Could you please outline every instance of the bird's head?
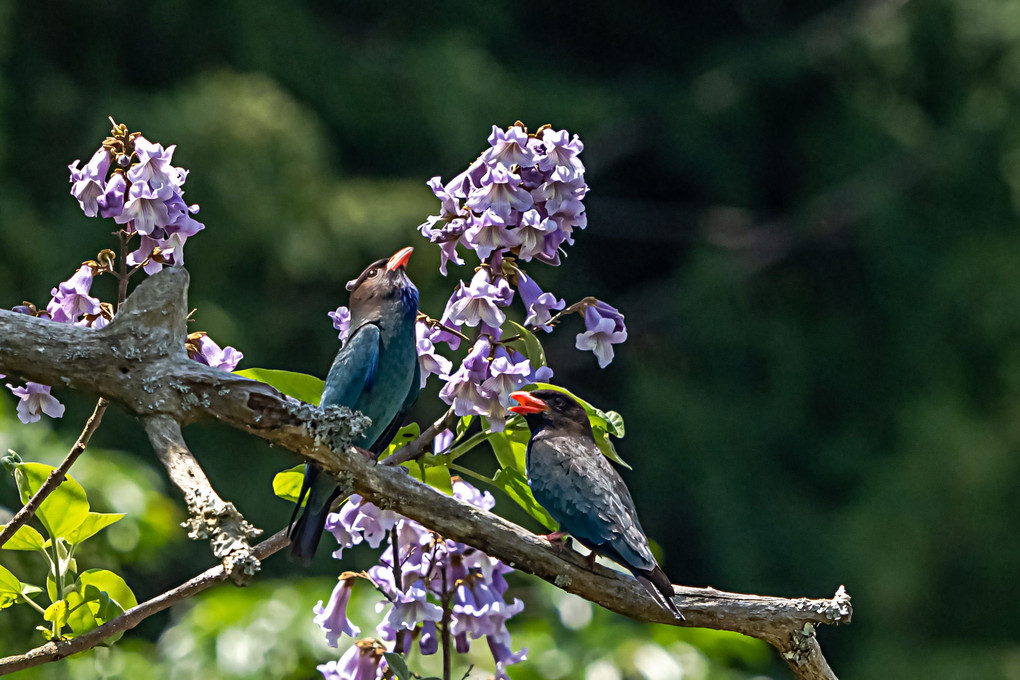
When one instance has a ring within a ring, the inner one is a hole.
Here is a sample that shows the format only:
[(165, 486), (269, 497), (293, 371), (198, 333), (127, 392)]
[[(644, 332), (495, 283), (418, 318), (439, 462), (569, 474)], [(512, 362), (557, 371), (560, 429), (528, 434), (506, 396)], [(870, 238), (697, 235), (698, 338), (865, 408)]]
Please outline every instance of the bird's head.
[(348, 283), (347, 288), (350, 292), (350, 304), (352, 315), (357, 316), (362, 309), (371, 315), (373, 310), (380, 310), (384, 307), (399, 302), (408, 314), (417, 313), (418, 291), (406, 273), (406, 265), (413, 251), (413, 247), (405, 247), (390, 257), (378, 260), (367, 267), (358, 278)]
[(510, 395), (517, 405), (509, 407), (509, 411), (524, 416), (533, 431), (539, 428), (550, 426), (561, 429), (592, 433), (587, 413), (582, 405), (570, 396), (557, 390), (543, 389), (531, 391), (516, 391)]

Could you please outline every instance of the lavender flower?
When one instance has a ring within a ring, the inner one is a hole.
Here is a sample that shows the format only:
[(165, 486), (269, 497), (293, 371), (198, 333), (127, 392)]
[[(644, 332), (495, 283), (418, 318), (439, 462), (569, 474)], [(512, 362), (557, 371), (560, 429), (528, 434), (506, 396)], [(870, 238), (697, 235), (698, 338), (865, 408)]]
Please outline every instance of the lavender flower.
[(222, 348), (206, 334), (202, 332), (197, 332), (189, 335), (186, 344), (190, 358), (213, 368), (233, 372), (244, 354), (232, 347)]
[(341, 576), (331, 595), (328, 603), (324, 608), (321, 600), (314, 606), (315, 621), (323, 630), (326, 634), (327, 641), (330, 646), (336, 647), (340, 635), (345, 634), (356, 639), (360, 634), (360, 629), (348, 620), (346, 610), (349, 601), (353, 583), (357, 576), (354, 572), (344, 572)]
[(421, 376), (420, 385), (423, 389), (429, 376), (437, 373), (441, 378), (449, 375), (452, 368), (452, 361), (436, 353), (436, 349), (433, 341), (430, 337), (431, 333), (428, 323), (419, 320), (416, 324), (416, 344)]
[(477, 213), (490, 210), (497, 215), (504, 218), (509, 217), (512, 210), (524, 211), (532, 207), (534, 200), (531, 194), (521, 186), (520, 176), (512, 172), (500, 162), (495, 165), (488, 167), (479, 187), (471, 191), (466, 202), (467, 207)]
[(381, 678), (387, 666), (384, 656), (385, 648), (377, 642), (372, 640), (357, 640), (338, 661), (333, 661), (317, 666), (317, 670), (323, 675), (324, 680), (377, 680)]
[[(551, 237), (554, 241), (560, 226), (556, 220), (543, 216), (536, 210), (532, 209), (527, 211), (521, 216), (520, 225), (514, 232), (516, 236), (516, 243), (510, 245), (519, 246), (518, 256), (521, 261), (528, 261), (543, 254), (547, 249), (547, 244)], [(564, 239), (560, 239), (555, 245), (555, 250)]]
[(447, 383), (440, 391), (440, 398), (448, 404), (453, 405), (456, 415), (486, 415), (490, 409), (490, 399), (481, 394), (478, 387), (488, 376), (488, 357), (491, 347), (487, 336), (482, 335), (478, 340), (455, 373), (449, 376)]
[(19, 400), (16, 408), (18, 417), (21, 422), (26, 424), (39, 421), (42, 413), (54, 418), (62, 417), (65, 407), (54, 397), (50, 393), (52, 387), (33, 382), (27, 382), (24, 387), (16, 387), (9, 383), (6, 385)]
[(593, 351), (597, 358), (600, 368), (605, 368), (614, 359), (614, 350), (612, 345), (623, 342), (628, 338), (623, 315), (615, 308), (600, 300), (587, 307), (584, 313), (586, 331), (576, 336), (576, 349)]
[(89, 217), (96, 217), (99, 208), (98, 200), (105, 192), (105, 180), (109, 169), (110, 159), (109, 152), (103, 148), (99, 148), (83, 169), (78, 170), (79, 159), (68, 166), (71, 176), (72, 187), (70, 192), (78, 201), (84, 213)]
[(547, 324), (552, 317), (552, 312), (564, 309), (565, 301), (548, 292), (543, 292), (535, 281), (522, 271), (519, 270), (517, 288), (521, 295), (521, 299), (527, 310), (526, 324), (536, 329), (551, 332), (553, 328)]
[(498, 328), (506, 319), (505, 313), (498, 307), (508, 305), (507, 294), (509, 286), (501, 276), (496, 284), (492, 284), (489, 272), (485, 269), (479, 269), (475, 274), (469, 286), (460, 285), (460, 293), (458, 299), (449, 308), (449, 320), (457, 325), (478, 326), (480, 322)]
[(358, 531), (362, 533), (366, 542), (373, 548), (378, 548), (382, 540), (387, 537), (389, 531), (395, 524), (397, 516), (394, 512), (380, 509), (372, 503), (364, 501), (360, 495), (353, 494), (339, 512), (340, 520), (352, 531)]
[(334, 329), (339, 330), (339, 339), (341, 343), (345, 343), (348, 337), (351, 318), (350, 309), (345, 306), (341, 306), (332, 312), (328, 312), (328, 316), (332, 319)]
[(522, 168), (529, 168), (535, 165), (535, 152), (529, 145), (528, 135), (522, 126), (512, 126), (505, 131), (494, 125), (488, 140), (491, 148), (482, 154), (482, 159), (490, 165), (501, 164), (508, 168), (516, 165)]
[(62, 323), (73, 323), (86, 314), (98, 314), (101, 308), (99, 300), (89, 295), (94, 275), (93, 269), (87, 264), (83, 264), (72, 277), (51, 290), (52, 299), (47, 306), (47, 312), (52, 320)]
[(472, 217), (469, 221), (470, 226), (463, 235), (465, 243), (475, 251), (480, 259), (487, 260), (493, 252), (512, 247), (518, 244), (517, 232), (510, 232), (507, 228), (507, 221), (489, 208), (479, 217)]

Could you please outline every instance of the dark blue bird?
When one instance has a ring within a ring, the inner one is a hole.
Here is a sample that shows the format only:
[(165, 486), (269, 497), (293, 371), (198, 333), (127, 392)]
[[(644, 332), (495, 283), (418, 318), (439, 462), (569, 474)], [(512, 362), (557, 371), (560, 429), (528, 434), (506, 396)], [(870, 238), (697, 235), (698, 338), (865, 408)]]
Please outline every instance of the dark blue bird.
[(673, 601), (674, 591), (668, 578), (656, 562), (638, 518), (633, 499), (623, 480), (597, 446), (587, 414), (581, 404), (566, 394), (553, 390), (537, 390), (530, 392), (514, 392), (510, 396), (519, 403), (508, 410), (525, 416), (531, 432), (526, 455), (526, 474), (534, 498), (559, 523), (561, 532), (568, 533), (593, 552), (610, 558), (630, 570), (657, 603), (679, 619), (685, 618)]
[[(419, 296), (418, 291), (404, 270), (413, 248), (407, 247), (368, 266), (355, 281), (349, 284), (351, 320), (348, 338), (339, 351), (328, 374), (320, 406), (344, 405), (371, 418), (371, 425), (356, 444), (378, 455), (390, 442), (399, 428), (405, 414), (416, 400), (420, 387), (420, 371), (416, 348), (415, 327)], [(303, 485), (289, 530), (291, 557), (307, 562), (314, 556), (331, 504), (340, 495), (334, 480), (312, 463), (306, 469)], [(302, 512), (300, 500), (307, 497), (307, 502)]]

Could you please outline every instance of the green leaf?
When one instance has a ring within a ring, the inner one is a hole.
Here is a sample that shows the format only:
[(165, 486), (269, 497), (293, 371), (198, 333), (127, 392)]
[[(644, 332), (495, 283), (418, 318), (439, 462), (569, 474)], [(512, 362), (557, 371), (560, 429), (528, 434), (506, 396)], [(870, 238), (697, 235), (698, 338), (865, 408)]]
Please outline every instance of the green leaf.
[(427, 456), (422, 459), (407, 462), (402, 465), (409, 470), (412, 477), (429, 485), (447, 494), (452, 496), (452, 480), (448, 464), (449, 460), (447, 456)]
[(555, 531), (558, 525), (545, 509), (535, 501), (524, 475), (518, 470), (511, 468), (503, 468), (497, 472), (493, 479), (493, 483), (524, 509), (531, 516), (551, 531)]
[(7, 608), (17, 602), (23, 591), (23, 585), (11, 572), (0, 564), (0, 610)]
[[(69, 474), (43, 501), (36, 514), (51, 538), (61, 537), (65, 538), (81, 525), (89, 513), (89, 506), (85, 491)], [(14, 472), (20, 493), (22, 502), (26, 504), (31, 497), (43, 484), (55, 468), (38, 463), (21, 463)]]
[(404, 426), (399, 429), (390, 443), (380, 456), (380, 460), (391, 455), (398, 449), (417, 439), (420, 434), (420, 427), (418, 423), (413, 422)]
[(30, 584), (22, 583), (21, 595), (27, 599), (30, 596), (44, 591), (42, 588)]
[(51, 622), (55, 624), (55, 628), (58, 633), (67, 625), (67, 620), (69, 609), (69, 603), (65, 600), (58, 600), (47, 607), (44, 613), (44, 620)]
[(589, 418), (597, 444), (604, 455), (614, 462), (629, 469), (633, 469), (618, 454), (607, 434), (622, 438), (626, 432), (622, 416), (617, 411), (603, 411), (564, 388), (547, 383), (535, 383), (537, 389), (550, 389), (566, 394), (577, 400), (584, 408)]
[(383, 654), (390, 670), (391, 669), (398, 680), (410, 680), (411, 675), (404, 659), (401, 655), (394, 652), (387, 652)]
[(70, 544), (75, 545), (80, 543), (94, 535), (104, 528), (111, 525), (124, 517), (125, 513), (103, 513), (89, 512), (86, 518), (66, 539)]
[(3, 549), (20, 551), (39, 550), (45, 549), (46, 542), (42, 535), (35, 529), (28, 525), (22, 525), (7, 542), (3, 545)]
[(455, 441), (459, 440), (467, 432), (474, 420), (476, 416), (471, 415), (467, 416), (464, 416), (459, 419), (456, 426), (455, 437)]
[(275, 475), (273, 481), (273, 490), (275, 495), (290, 502), (297, 503), (300, 496), (306, 466), (303, 463), (292, 468), (280, 472)]
[(133, 592), (122, 577), (110, 571), (102, 569), (92, 569), (82, 572), (78, 579), (79, 589), (83, 591), (85, 587), (91, 585), (106, 593), (125, 610), (137, 605), (137, 601)]
[(488, 440), (501, 468), (515, 470), (523, 474), (525, 471), (527, 440), (516, 439), (510, 431), (504, 430), (503, 432), (495, 433)]
[(511, 320), (507, 321), (521, 338), (515, 341), (510, 344), (530, 360), (532, 367), (536, 369), (547, 365), (546, 355), (543, 347), (538, 337), (524, 326)]
[(325, 382), (317, 377), (301, 373), (273, 369), (252, 368), (233, 372), (237, 375), (267, 384), (284, 394), (316, 406), (319, 405)]

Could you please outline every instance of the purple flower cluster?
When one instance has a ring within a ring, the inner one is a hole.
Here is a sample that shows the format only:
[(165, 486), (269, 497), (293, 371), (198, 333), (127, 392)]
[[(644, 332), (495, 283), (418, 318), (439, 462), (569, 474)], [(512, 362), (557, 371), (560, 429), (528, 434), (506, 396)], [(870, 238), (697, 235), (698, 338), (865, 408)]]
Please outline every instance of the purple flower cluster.
[[(88, 163), (80, 169), (78, 160), (68, 166), (71, 176), (71, 192), (87, 216), (111, 218), (129, 235), (139, 235), (139, 247), (129, 254), (127, 261), (130, 265), (143, 265), (144, 272), (151, 274), (160, 271), (164, 265), (183, 265), (183, 249), (186, 240), (205, 227), (191, 216), (199, 211), (198, 205), (187, 205), (183, 198), (183, 188), (188, 171), (171, 165), (175, 144), (165, 148), (136, 133), (119, 139), (114, 137), (97, 150)], [(110, 173), (111, 157), (115, 158), (114, 169)]]
[[(493, 126), (488, 148), (465, 171), (444, 185), (438, 176), (427, 182), (440, 203), (440, 212), (418, 227), (422, 234), (441, 248), (441, 272), (446, 276), (448, 263), (465, 264), (458, 249), (461, 245), (477, 254), (480, 264), (468, 284), (460, 280), (439, 321), (418, 322), (418, 348), (423, 383), (433, 373), (445, 382), (439, 395), (459, 416), (484, 415), (493, 431), (504, 427), (510, 393), (531, 382), (548, 380), (553, 372), (547, 367), (536, 367), (520, 352), (508, 346), (519, 334), (503, 341), (503, 327), (516, 292), (525, 308), (524, 326), (530, 331), (550, 332), (563, 313), (578, 313), (585, 318), (585, 331), (577, 335), (576, 348), (594, 352), (601, 368), (613, 361), (614, 345), (627, 339), (623, 316), (616, 308), (590, 297), (568, 308), (564, 300), (545, 290), (519, 266), (519, 262), (537, 261), (558, 266), (562, 245), (573, 243), (573, 229), (586, 227), (584, 167), (579, 155), (584, 147), (577, 136), (544, 125), (533, 135), (519, 122), (504, 130)], [(436, 352), (438, 343), (445, 342), (455, 351), (463, 338), (473, 344), (459, 368)]]
[(504, 130), (494, 125), (488, 140), (490, 146), (463, 172), (445, 185), (437, 175), (427, 183), (441, 203), (440, 215), (430, 216), (419, 228), (423, 236), (440, 245), (442, 252), (441, 272), (445, 275), (447, 263), (464, 264), (456, 249), (461, 245), (474, 251), (482, 261), (496, 268), (506, 253), (511, 252), (522, 261), (538, 260), (555, 265), (559, 265), (561, 244), (573, 244), (572, 232), (576, 228), (585, 228), (587, 220), (582, 201), (588, 189), (584, 181), (585, 168), (579, 157), (584, 146), (577, 136), (545, 126), (530, 135), (520, 122)]
[[(330, 514), (326, 527), (336, 538), (340, 546), (332, 555), (339, 560), (344, 550), (363, 542), (376, 549), (386, 541), (379, 563), (362, 574), (344, 571), (328, 602), (320, 602), (314, 607), (315, 620), (323, 630), (330, 645), (336, 646), (341, 635), (357, 637), (361, 630), (348, 620), (346, 612), (353, 583), (358, 578), (368, 578), (386, 599), (377, 610), (387, 612), (375, 631), (379, 639), (388, 643), (393, 651), (407, 655), (416, 640), (422, 655), (434, 654), (439, 650), (440, 629), (444, 624), (444, 606), (448, 608), (450, 634), (457, 652), (467, 652), (471, 640), (485, 637), (496, 664), (496, 678), (507, 678), (505, 668), (526, 658), (526, 649), (513, 653), (506, 621), (524, 609), (519, 598), (508, 604), (503, 598), (508, 586), (504, 576), (513, 569), (473, 548), (444, 538), (410, 519), (378, 507), (353, 494), (339, 512)], [(380, 643), (374, 640), (360, 640), (338, 661), (318, 667), (327, 680), (335, 678), (381, 678), (385, 670)], [(492, 496), (455, 477), (453, 496), (488, 511), (496, 504)], [(436, 440), (448, 441), (453, 438), (446, 434)]]

